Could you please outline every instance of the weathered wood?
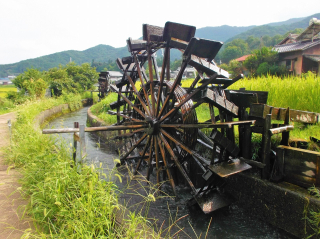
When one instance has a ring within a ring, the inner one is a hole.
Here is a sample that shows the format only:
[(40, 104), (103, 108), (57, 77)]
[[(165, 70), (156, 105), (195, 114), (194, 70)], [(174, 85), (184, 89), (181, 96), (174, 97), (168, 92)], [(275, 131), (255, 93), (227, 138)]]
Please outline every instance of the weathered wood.
[[(283, 108), (272, 107), (264, 104), (252, 104), (252, 105), (250, 109), (250, 116), (256, 117), (265, 118), (267, 114), (272, 114), (272, 120), (280, 120), (285, 121), (286, 119), (286, 113), (287, 109)], [(311, 123), (319, 123), (320, 121), (320, 113), (310, 112), (290, 109), (290, 121), (294, 122)]]
[[(92, 127), (87, 127), (85, 128), (85, 132), (107, 131), (121, 130), (132, 129), (146, 128), (149, 126), (145, 124), (146, 125), (128, 125), (114, 126), (110, 126)], [(67, 133), (70, 133), (79, 132), (79, 129), (77, 128), (64, 128), (62, 129), (43, 129), (42, 132), (44, 134)]]
[(252, 166), (255, 166), (259, 168), (263, 169), (266, 165), (257, 161), (246, 159), (242, 157), (239, 158), (239, 159), (244, 162)]
[(229, 73), (226, 71), (220, 68), (214, 64), (209, 62), (202, 58), (192, 55), (191, 58), (190, 62), (189, 60), (189, 65), (190, 65), (197, 69), (197, 71), (199, 71), (205, 73), (206, 73), (207, 76), (210, 76), (214, 74), (217, 74), (219, 78), (229, 78)]
[(86, 151), (85, 133), (85, 125), (80, 125), (79, 128), (80, 132), (79, 130), (80, 144), (80, 156), (79, 163), (82, 164), (87, 154)]
[[(77, 141), (78, 141), (81, 139), (76, 137), (79, 136), (75, 134), (77, 133), (74, 133), (73, 144), (73, 148), (74, 146), (73, 151), (73, 159), (75, 163), (76, 161), (76, 157), (77, 145)], [(74, 122), (74, 128), (79, 128), (79, 124), (78, 122)]]
[(264, 169), (262, 171), (262, 178), (264, 179), (268, 179), (270, 175), (270, 159), (271, 141), (271, 136), (270, 132), (271, 124), (271, 114), (267, 114), (269, 115), (266, 115), (265, 124), (263, 128), (262, 143), (262, 153), (261, 157), (262, 159), (262, 163), (266, 165)]
[(224, 137), (222, 133), (216, 130), (215, 131), (214, 130), (210, 136), (211, 139), (220, 146), (224, 149), (226, 149), (228, 153), (229, 152), (231, 156), (235, 157), (239, 154), (240, 150), (233, 142), (228, 139), (229, 138)]
[(289, 131), (294, 129), (294, 126), (293, 125), (289, 125), (287, 126), (280, 127), (276, 128), (273, 128), (269, 130), (272, 135), (281, 133)]
[(219, 109), (223, 110), (231, 114), (236, 117), (238, 116), (238, 112), (239, 108), (233, 103), (229, 101), (225, 98), (221, 96), (216, 92), (212, 90), (207, 88), (201, 92), (202, 94), (202, 99), (204, 99), (207, 103), (211, 103), (212, 104)]
[(223, 178), (246, 170), (252, 168), (252, 167), (243, 161), (242, 161), (238, 159), (232, 159), (234, 160), (226, 161), (213, 165), (208, 166), (209, 169), (216, 174)]
[(267, 102), (268, 96), (268, 92), (266, 91), (255, 91), (237, 90), (225, 90), (226, 95), (227, 99), (233, 102), (240, 107), (246, 107), (246, 108), (250, 107), (251, 104), (255, 103), (266, 104)]
[(306, 188), (310, 187), (314, 185), (316, 186), (320, 186), (320, 170), (319, 172), (320, 164), (320, 153), (318, 152), (302, 149), (285, 146), (280, 145), (276, 150), (277, 154), (277, 160), (279, 168), (283, 169), (284, 180)]

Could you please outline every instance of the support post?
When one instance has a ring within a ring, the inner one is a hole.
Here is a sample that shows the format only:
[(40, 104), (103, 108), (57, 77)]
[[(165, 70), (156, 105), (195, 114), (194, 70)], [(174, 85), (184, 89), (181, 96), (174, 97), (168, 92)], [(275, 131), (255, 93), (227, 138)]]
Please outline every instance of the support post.
[[(76, 164), (76, 160), (77, 144), (77, 137), (78, 139), (77, 134), (76, 131), (73, 135), (73, 159)], [(79, 122), (74, 122), (74, 128), (79, 128)]]
[(86, 156), (86, 152), (85, 135), (85, 125), (80, 125), (80, 130), (79, 134), (80, 138), (80, 164), (82, 164), (84, 160), (84, 159)]
[(262, 163), (266, 165), (262, 171), (262, 179), (268, 179), (270, 175), (270, 160), (271, 142), (271, 134), (269, 130), (271, 129), (271, 114), (267, 114), (265, 120), (263, 129), (262, 142)]

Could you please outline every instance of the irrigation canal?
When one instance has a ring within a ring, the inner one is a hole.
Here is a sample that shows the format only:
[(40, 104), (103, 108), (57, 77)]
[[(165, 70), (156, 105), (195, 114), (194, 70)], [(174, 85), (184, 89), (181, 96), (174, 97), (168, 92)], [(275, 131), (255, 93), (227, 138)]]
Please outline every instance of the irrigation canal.
[[(197, 238), (202, 234), (201, 238), (205, 238), (206, 232), (211, 219), (212, 219), (207, 238), (281, 238), (279, 239), (295, 238), (287, 233), (249, 215), (235, 203), (228, 207), (216, 211), (209, 215), (205, 215), (197, 206), (188, 207), (184, 204), (190, 197), (188, 188), (182, 187), (178, 189), (179, 199), (175, 200), (169, 197), (159, 198), (154, 202), (148, 203), (140, 196), (144, 194), (147, 195), (146, 188), (142, 188), (141, 185), (146, 186), (146, 182), (138, 183), (134, 180), (127, 187), (127, 176), (124, 172), (123, 181), (118, 186), (125, 191), (120, 194), (120, 200), (127, 205), (130, 210), (138, 210), (142, 208), (143, 213), (147, 214), (149, 218), (155, 218), (154, 224), (158, 229), (165, 220), (164, 228), (186, 214), (187, 216), (177, 222), (177, 225), (184, 230), (178, 234), (180, 238)], [(114, 167), (114, 159), (119, 158), (112, 145), (99, 138), (96, 133), (86, 132), (87, 161), (88, 164), (100, 165), (108, 171)], [(72, 128), (75, 121), (81, 124), (86, 124), (87, 116), (87, 106), (78, 111), (64, 115), (53, 120), (44, 128)], [(71, 148), (73, 137), (72, 133), (66, 134), (54, 135), (57, 139), (57, 144), (66, 141), (65, 143), (70, 146), (70, 155), (72, 151)], [(174, 226), (171, 235), (178, 231), (178, 227)], [(133, 184), (138, 185), (138, 190)], [(162, 190), (166, 191), (166, 187)]]

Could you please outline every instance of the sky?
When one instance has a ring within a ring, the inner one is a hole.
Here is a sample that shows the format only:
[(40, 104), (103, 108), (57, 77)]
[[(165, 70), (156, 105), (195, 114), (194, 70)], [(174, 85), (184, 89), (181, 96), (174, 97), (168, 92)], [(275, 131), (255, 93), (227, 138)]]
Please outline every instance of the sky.
[(7, 64), (67, 50), (77, 50), (81, 51), (102, 44), (109, 45), (115, 47), (122, 47), (126, 45), (126, 41), (129, 37), (136, 39), (142, 36), (142, 24), (162, 26), (168, 21), (196, 26), (197, 28), (226, 25), (233, 26), (240, 26), (261, 25), (269, 23), (283, 21), (293, 18), (307, 17), (320, 12), (320, 0), (308, 0), (304, 3), (296, 0), (270, 0), (266, 1), (248, 0), (237, 1), (233, 0), (201, 0), (195, 1), (165, 0), (161, 1), (143, 0), (92, 0), (88, 1), (70, 0), (0, 0), (0, 30), (1, 34), (0, 55), (0, 64)]

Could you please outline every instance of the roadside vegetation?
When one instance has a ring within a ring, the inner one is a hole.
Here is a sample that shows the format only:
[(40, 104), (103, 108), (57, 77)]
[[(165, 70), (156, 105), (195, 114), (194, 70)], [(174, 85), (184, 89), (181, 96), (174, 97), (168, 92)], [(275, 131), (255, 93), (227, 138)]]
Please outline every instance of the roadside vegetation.
[[(68, 94), (56, 99), (47, 99), (25, 103), (23, 108), (19, 108), (17, 120), (13, 127), (12, 134), (12, 143), (6, 154), (8, 162), (12, 167), (20, 168), (23, 176), (20, 181), (22, 185), (21, 193), (30, 200), (26, 213), (34, 219), (37, 232), (33, 237), (50, 238), (137, 238), (156, 237), (151, 230), (147, 230), (145, 226), (148, 222), (143, 217), (133, 214), (119, 226), (116, 222), (116, 215), (122, 212), (122, 207), (118, 202), (117, 196), (119, 192), (116, 185), (112, 181), (102, 180), (102, 178), (111, 178), (111, 175), (103, 175), (102, 170), (93, 166), (83, 165), (81, 172), (77, 171), (71, 156), (71, 152), (66, 145), (60, 145), (51, 137), (37, 132), (34, 126), (34, 118), (41, 112), (54, 106), (66, 103), (75, 106), (79, 105), (81, 99), (79, 95)], [(30, 236), (31, 231), (26, 231), (25, 236)], [(72, 108), (76, 110), (77, 106)]]
[(98, 74), (93, 66), (92, 68), (87, 62), (81, 65), (76, 65), (73, 61), (64, 66), (60, 65), (59, 67), (52, 68), (47, 71), (41, 71), (37, 69), (31, 68), (28, 69), (13, 80), (14, 85), (6, 86), (0, 86), (0, 114), (2, 114), (19, 109), (20, 106), (27, 102), (37, 100), (42, 100), (48, 92), (53, 96), (56, 97), (66, 94), (80, 94), (85, 97), (90, 93), (86, 91), (94, 88), (94, 83), (97, 82)]
[[(70, 111), (78, 110), (81, 105), (81, 99), (91, 94), (81, 89), (75, 93), (67, 87), (63, 87), (59, 96), (44, 98), (42, 87), (38, 87), (37, 82), (50, 86), (51, 81), (47, 81), (46, 74), (37, 70), (30, 69), (18, 78), (16, 82), (28, 95), (17, 94), (19, 102), (6, 98), (5, 100), (12, 103), (12, 107), (3, 111), (16, 111), (17, 119), (12, 128), (12, 138), (11, 145), (6, 150), (6, 158), (9, 168), (19, 168), (22, 175), (20, 182), (22, 186), (18, 191), (30, 202), (24, 210), (24, 216), (32, 217), (36, 231), (26, 230), (24, 234), (24, 238), (151, 238), (159, 238), (161, 234), (170, 239), (170, 231), (173, 225), (168, 228), (160, 228), (158, 234), (151, 228), (154, 221), (145, 218), (138, 212), (130, 212), (118, 202), (118, 197), (121, 192), (115, 184), (115, 178), (122, 180), (115, 168), (109, 175), (104, 174), (104, 169), (90, 165), (82, 165), (80, 172), (72, 159), (72, 152), (69, 146), (53, 137), (41, 134), (34, 124), (34, 118), (43, 111), (62, 104), (68, 104)], [(142, 198), (142, 203), (147, 204), (156, 199), (152, 194)], [(54, 69), (53, 71), (60, 71), (61, 69)]]

